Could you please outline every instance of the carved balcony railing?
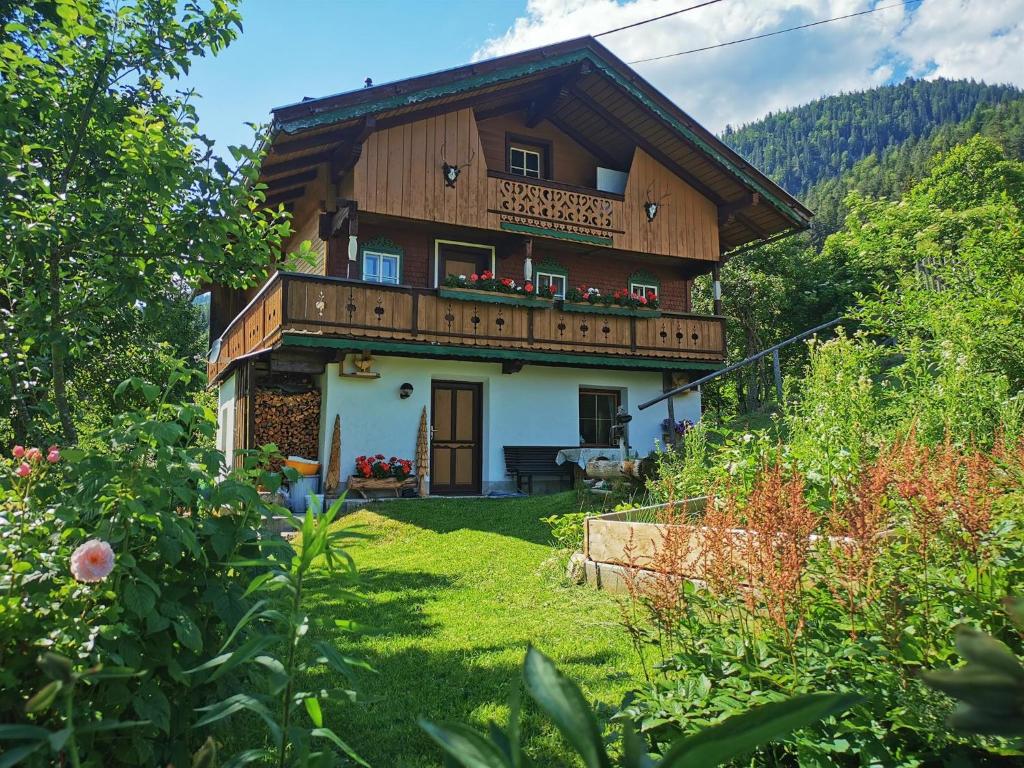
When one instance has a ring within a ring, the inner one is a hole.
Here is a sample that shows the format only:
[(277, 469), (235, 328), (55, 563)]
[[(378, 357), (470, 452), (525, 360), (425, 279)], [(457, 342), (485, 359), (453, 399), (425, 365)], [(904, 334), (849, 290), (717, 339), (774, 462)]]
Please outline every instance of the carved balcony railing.
[(490, 183), (496, 187), (491, 212), (497, 214), (504, 228), (508, 225), (546, 229), (601, 240), (610, 240), (613, 234), (621, 233), (621, 216), (622, 196), (578, 188), (543, 180), (526, 180), (522, 177), (496, 172), (489, 172)]
[(212, 381), (234, 360), (285, 344), (338, 347), (337, 339), (352, 340), (352, 347), (457, 357), (467, 355), (484, 359), (521, 359), (525, 361), (589, 365), (615, 362), (617, 367), (672, 368), (676, 362), (720, 364), (725, 354), (724, 324), (720, 317), (663, 312), (660, 317), (635, 317), (563, 311), (558, 305), (527, 307), (441, 297), (436, 290), (372, 284), (338, 278), (279, 272), (235, 319), (210, 351), (209, 373)]

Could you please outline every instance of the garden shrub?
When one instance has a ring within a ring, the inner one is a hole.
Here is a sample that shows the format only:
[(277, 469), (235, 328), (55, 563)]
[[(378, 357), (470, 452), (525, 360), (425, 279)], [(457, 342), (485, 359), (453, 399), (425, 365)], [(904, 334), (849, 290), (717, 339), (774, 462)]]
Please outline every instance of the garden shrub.
[[(647, 579), (632, 588), (633, 609), (623, 614), (654, 672), (649, 686), (639, 690), (623, 713), (662, 742), (763, 702), (817, 690), (860, 691), (866, 699), (833, 725), (807, 730), (759, 757), (759, 765), (794, 759), (801, 765), (879, 764), (893, 767), (940, 763), (953, 754), (973, 761), (1002, 753), (1006, 744), (955, 735), (943, 725), (949, 701), (920, 683), (919, 672), (955, 659), (948, 638), (954, 625), (968, 622), (992, 633), (1020, 653), (1024, 645), (997, 603), (1020, 582), (1024, 561), (1024, 534), (1019, 527), (1019, 509), (1024, 500), (1024, 444), (1001, 446), (993, 453), (948, 444), (925, 446), (912, 435), (869, 460), (833, 500), (830, 512), (823, 518), (811, 507), (803, 475), (778, 459), (762, 468), (751, 493), (745, 497), (724, 486), (711, 497), (698, 552), (676, 548), (676, 558), (695, 557), (707, 565), (704, 590), (682, 579)], [(740, 539), (728, 533), (740, 527), (754, 533)]]
[[(43, 707), (27, 715), (26, 702), (53, 681), (39, 654), (59, 654), (84, 682), (75, 686), (74, 714), (77, 722), (113, 728), (80, 733), (78, 749), (95, 764), (135, 765), (189, 765), (205, 734), (196, 729), (199, 707), (247, 690), (253, 683), (252, 673), (236, 664), (215, 674), (189, 672), (222, 653), (232, 628), (251, 613), (260, 595), (237, 564), (247, 562), (270, 574), (273, 564), (261, 524), (265, 515), (284, 512), (262, 502), (254, 484), (274, 490), (281, 477), (246, 469), (221, 479), (223, 454), (209, 447), (215, 426), (210, 409), (165, 401), (165, 390), (136, 379), (124, 383), (121, 394), (144, 400), (146, 407), (126, 413), (95, 438), (102, 448), (41, 451), (16, 447), (13, 456), (0, 462), (0, 722), (63, 731), (67, 713)], [(245, 625), (238, 641), (269, 634), (265, 623)], [(88, 670), (96, 666), (128, 670), (124, 675), (98, 677)], [(182, 376), (198, 375), (178, 369), (168, 386), (173, 387)], [(81, 559), (91, 553), (99, 556), (92, 567)], [(278, 555), (287, 563), (295, 554), (281, 541), (288, 551)], [(49, 764), (44, 748), (32, 758)], [(264, 647), (264, 658), (272, 659), (274, 650)], [(251, 467), (265, 463), (254, 455)]]
[[(955, 625), (967, 623), (1000, 639), (1020, 655), (1022, 639), (999, 609), (999, 601), (1022, 583), (1024, 540), (1019, 513), (1024, 503), (1024, 376), (1021, 365), (1024, 355), (1024, 165), (1007, 160), (980, 138), (941, 157), (933, 174), (896, 203), (854, 199), (848, 225), (825, 248), (874, 270), (879, 285), (856, 306), (857, 331), (811, 345), (804, 378), (789, 387), (790, 400), (775, 431), (730, 432), (699, 425), (687, 435), (683, 451), (663, 455), (661, 478), (650, 490), (662, 502), (709, 495), (698, 553), (667, 537), (661, 558), (695, 558), (704, 564), (706, 584), (700, 589), (684, 579), (656, 578), (634, 583), (623, 621), (653, 673), (623, 712), (662, 742), (760, 702), (811, 690), (859, 690), (866, 702), (846, 713), (834, 727), (811, 729), (759, 755), (758, 764), (911, 766), (996, 763), (1000, 754), (1014, 754), (1008, 743), (954, 734), (943, 724), (951, 702), (921, 683), (921, 672), (957, 663), (956, 649), (947, 641)], [(744, 540), (729, 533), (739, 527), (754, 532)]]

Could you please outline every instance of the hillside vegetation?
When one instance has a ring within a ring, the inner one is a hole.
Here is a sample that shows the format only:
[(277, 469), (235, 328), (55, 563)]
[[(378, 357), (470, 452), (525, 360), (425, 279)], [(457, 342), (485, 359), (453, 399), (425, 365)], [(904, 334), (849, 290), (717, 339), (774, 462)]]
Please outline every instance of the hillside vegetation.
[(869, 155), (878, 155), (902, 143), (927, 136), (939, 126), (967, 121), (979, 106), (998, 104), (1021, 97), (1022, 91), (1012, 86), (983, 84), (974, 81), (940, 79), (929, 81), (909, 79), (900, 84), (823, 98), (798, 107), (774, 113), (737, 129), (726, 126), (722, 138), (753, 164), (792, 193), (801, 198), (818, 182), (838, 176)]
[[(727, 129), (722, 137), (753, 162), (800, 197), (816, 213), (809, 233), (757, 248), (729, 261), (721, 273), (731, 359), (738, 360), (848, 311), (858, 295), (872, 292), (885, 264), (867, 269), (841, 248), (828, 248), (828, 238), (850, 224), (849, 216), (863, 210), (871, 200), (898, 200), (933, 170), (939, 156), (979, 135), (989, 140), (1010, 160), (1024, 159), (1024, 93), (1010, 86), (991, 86), (970, 81), (907, 81), (903, 84), (822, 99), (800, 107), (773, 114), (737, 130)], [(769, 371), (762, 364), (705, 390), (705, 401), (728, 416), (737, 411), (755, 412), (765, 407), (770, 381)], [(789, 349), (782, 365), (789, 374), (798, 374), (807, 360), (802, 344)], [(695, 304), (702, 312), (711, 310), (710, 284), (701, 279), (695, 290)]]

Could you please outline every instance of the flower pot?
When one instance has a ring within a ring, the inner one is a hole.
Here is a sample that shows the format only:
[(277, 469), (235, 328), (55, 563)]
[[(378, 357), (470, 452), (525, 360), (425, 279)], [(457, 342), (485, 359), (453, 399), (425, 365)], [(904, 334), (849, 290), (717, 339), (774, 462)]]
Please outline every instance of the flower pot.
[(596, 303), (582, 303), (563, 301), (561, 307), (562, 311), (573, 313), (585, 313), (651, 318), (657, 318), (661, 316), (660, 310), (656, 309), (624, 307), (615, 305), (607, 305)]
[(348, 478), (347, 489), (358, 493), (364, 498), (368, 498), (366, 491), (389, 491), (394, 492), (396, 498), (400, 496), (401, 490), (405, 488), (415, 488), (417, 483), (416, 478), (412, 476), (403, 479), (395, 478), (366, 478), (353, 475)]
[(475, 301), (479, 302), (542, 308), (549, 308), (554, 304), (552, 299), (534, 295), (509, 293), (443, 286), (438, 289), (438, 295), (442, 298), (446, 298), (463, 301)]

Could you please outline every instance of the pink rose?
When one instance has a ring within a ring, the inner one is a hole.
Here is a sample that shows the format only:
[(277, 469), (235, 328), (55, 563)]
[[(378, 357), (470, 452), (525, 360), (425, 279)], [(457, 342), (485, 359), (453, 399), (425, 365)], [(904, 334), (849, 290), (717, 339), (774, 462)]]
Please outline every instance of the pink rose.
[(34, 462), (38, 462), (42, 457), (42, 452), (37, 448), (33, 447), (28, 449), (25, 454), (25, 458), (29, 461)]
[(70, 569), (73, 576), (78, 582), (93, 583), (103, 581), (113, 570), (115, 556), (110, 544), (98, 539), (90, 539), (75, 549), (71, 557)]
[(56, 447), (52, 447), (49, 451), (46, 457), (47, 461), (52, 464), (57, 463), (60, 459), (60, 455), (59, 451)]
[(26, 450), (24, 446), (18, 445), (14, 445), (12, 452), (13, 457), (17, 459), (21, 459), (25, 454)]
[(24, 462), (16, 469), (16, 474), (20, 477), (27, 477), (31, 472), (31, 467), (28, 463)]

